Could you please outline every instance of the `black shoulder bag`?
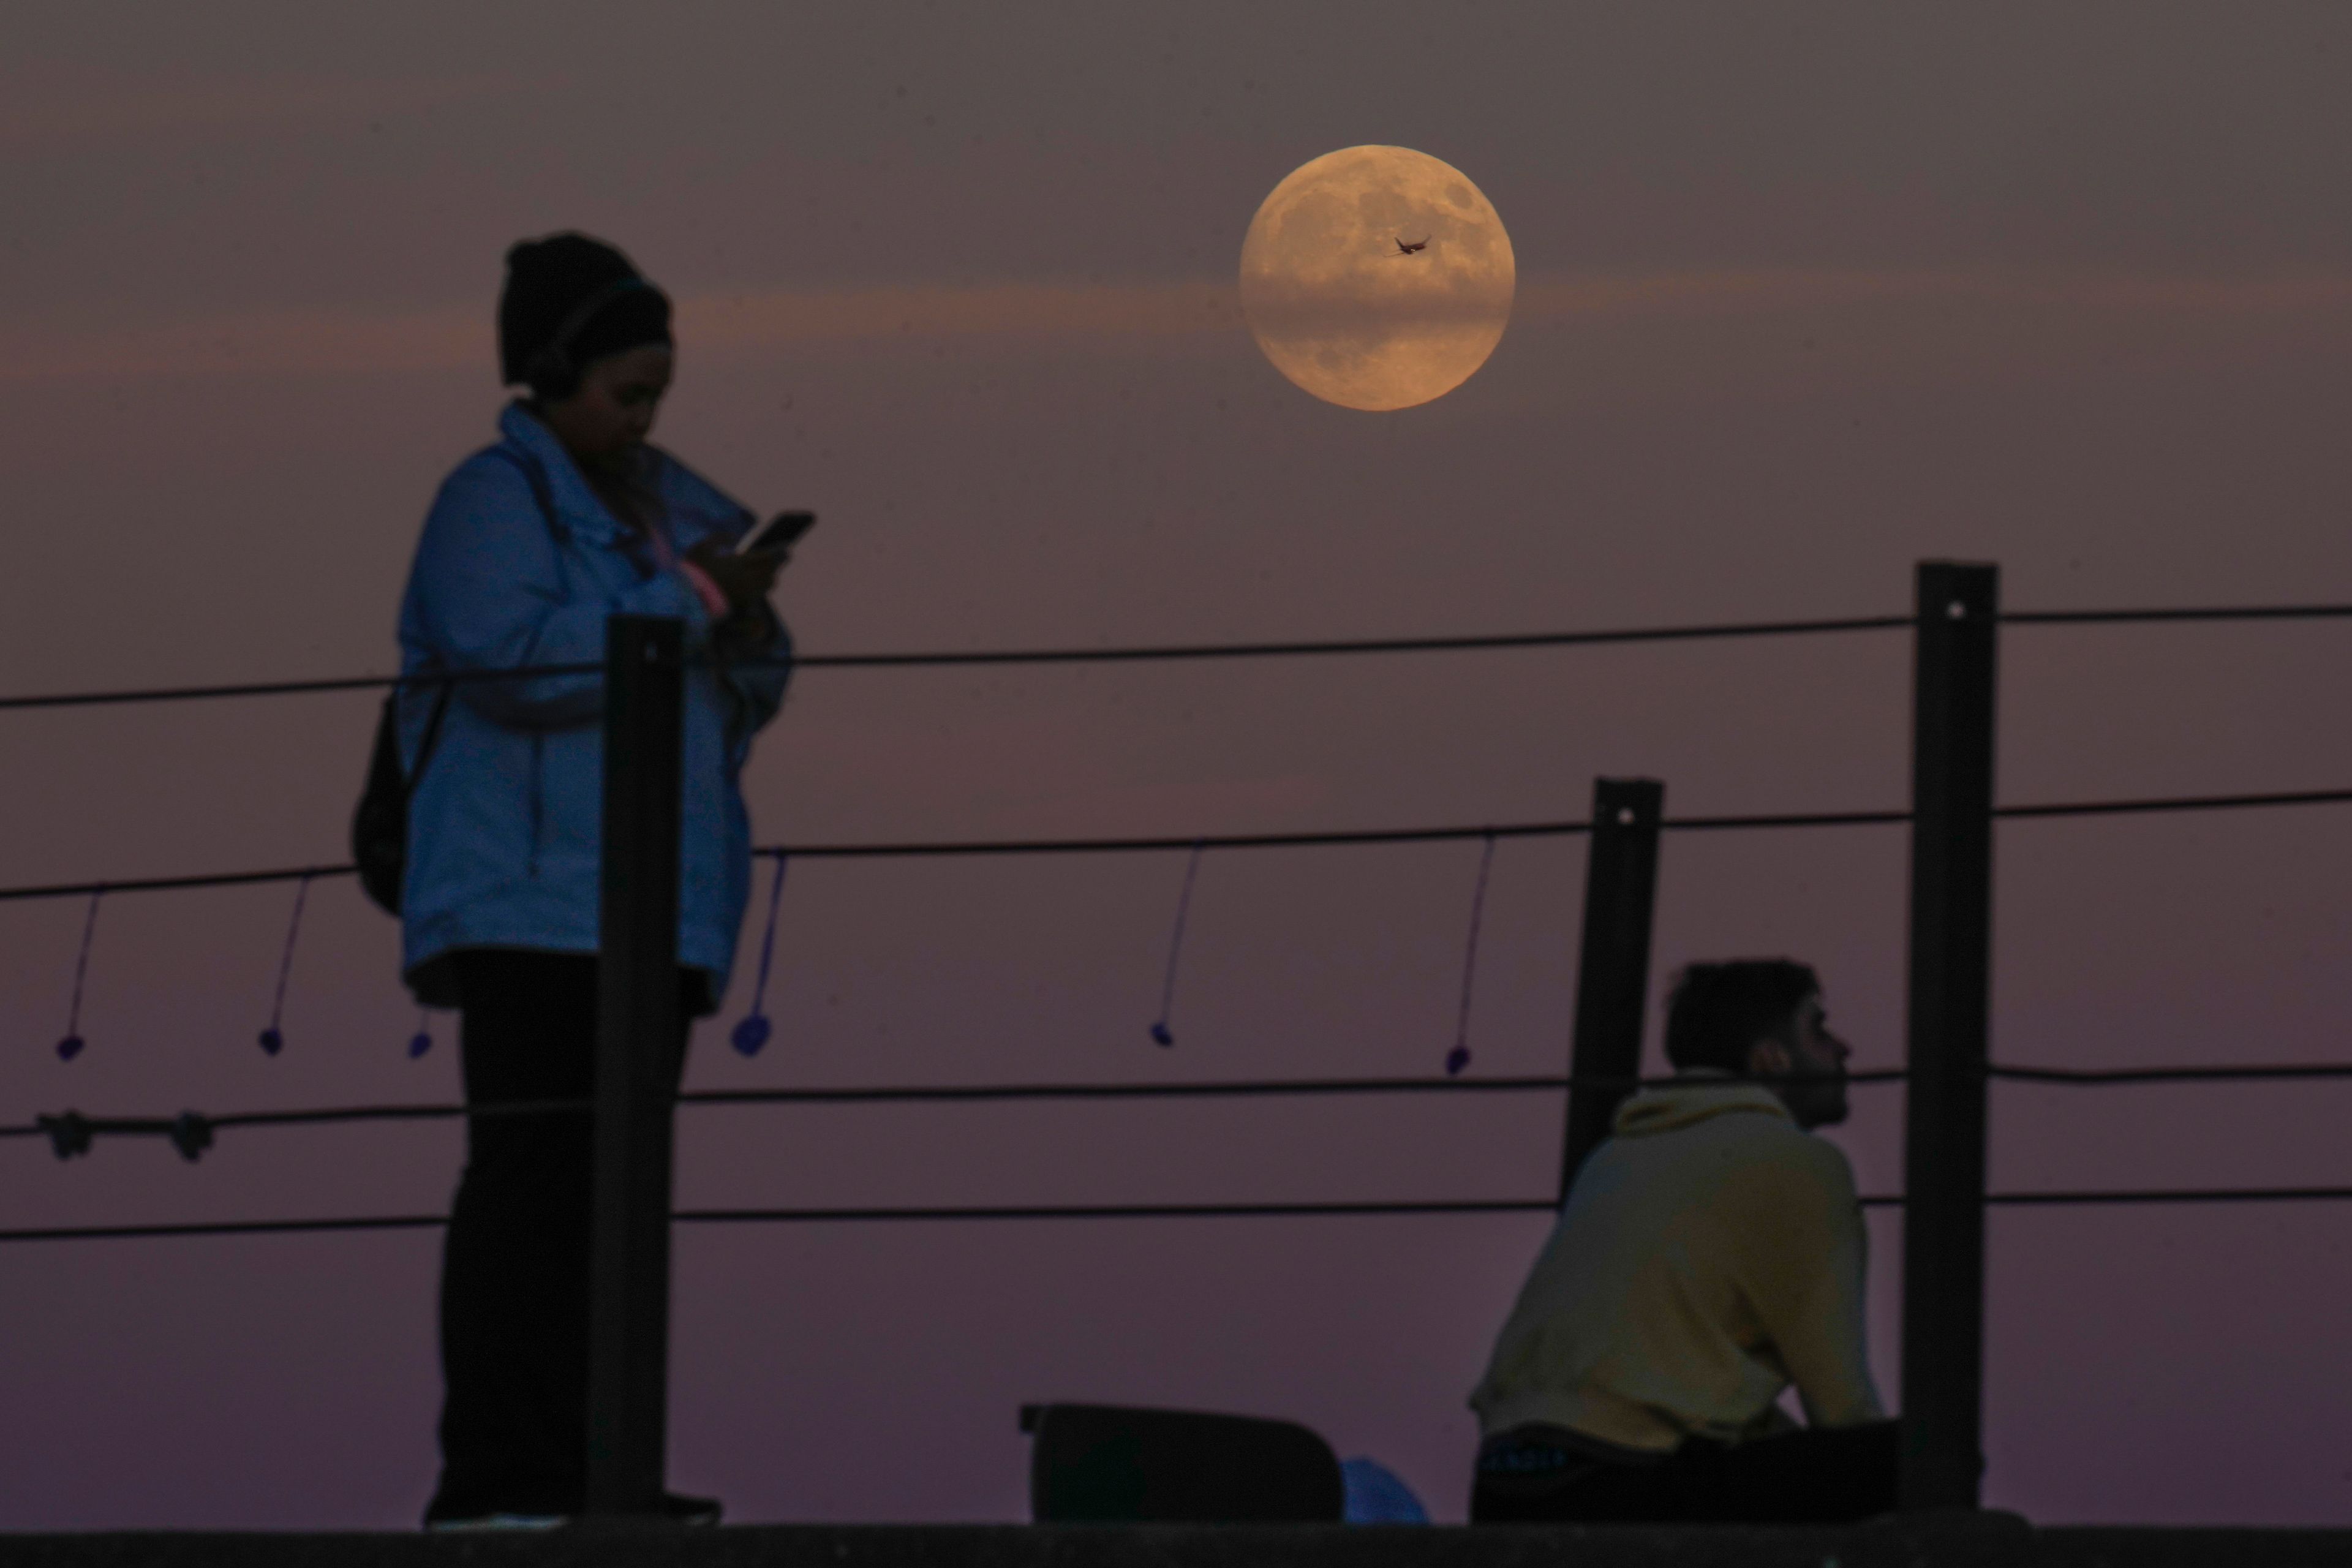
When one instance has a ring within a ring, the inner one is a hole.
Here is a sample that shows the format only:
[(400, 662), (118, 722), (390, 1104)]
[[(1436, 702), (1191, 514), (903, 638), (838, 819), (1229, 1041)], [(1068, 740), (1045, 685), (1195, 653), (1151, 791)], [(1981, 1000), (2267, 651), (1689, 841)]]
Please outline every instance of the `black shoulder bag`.
[[(415, 787), (431, 760), (455, 687), (445, 681), (438, 688), (420, 747), (415, 774), (403, 769), (399, 746), (398, 686), (383, 700), (364, 785), (352, 822), (352, 850), (362, 889), (373, 902), (396, 917), (401, 911), (410, 802)], [(560, 544), (565, 534), (557, 522), (545, 473), (531, 458), (508, 454), (523, 471), (544, 521)]]

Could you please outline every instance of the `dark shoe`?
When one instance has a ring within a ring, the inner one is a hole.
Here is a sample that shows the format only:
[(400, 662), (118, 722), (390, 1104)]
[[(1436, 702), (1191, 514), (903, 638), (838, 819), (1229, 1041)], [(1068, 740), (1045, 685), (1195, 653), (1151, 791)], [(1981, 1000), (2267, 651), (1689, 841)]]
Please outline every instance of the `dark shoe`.
[(423, 1527), (430, 1532), (550, 1531), (571, 1523), (571, 1516), (560, 1513), (511, 1510), (470, 1511), (445, 1510), (436, 1506), (427, 1510)]
[(430, 1500), (422, 1521), (427, 1531), (548, 1531), (569, 1524), (577, 1510), (577, 1495), (569, 1495), (562, 1489), (498, 1486), (486, 1489), (446, 1488), (446, 1481)]
[[(437, 1500), (425, 1514), (425, 1528), (430, 1531), (495, 1531), (553, 1530), (572, 1523), (573, 1515), (562, 1512), (520, 1510), (473, 1510), (444, 1508)], [(724, 1510), (717, 1499), (664, 1493), (658, 1515), (668, 1522), (696, 1527), (719, 1525)]]

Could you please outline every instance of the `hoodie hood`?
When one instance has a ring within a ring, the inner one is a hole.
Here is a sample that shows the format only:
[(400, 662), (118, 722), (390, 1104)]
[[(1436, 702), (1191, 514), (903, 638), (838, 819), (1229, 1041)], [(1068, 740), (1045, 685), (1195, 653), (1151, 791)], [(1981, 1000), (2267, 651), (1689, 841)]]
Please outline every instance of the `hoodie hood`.
[(1698, 1072), (1685, 1075), (1684, 1080), (1639, 1093), (1622, 1103), (1613, 1119), (1612, 1131), (1619, 1137), (1637, 1137), (1678, 1130), (1722, 1114), (1760, 1112), (1793, 1121), (1782, 1101), (1765, 1087), (1722, 1074)]

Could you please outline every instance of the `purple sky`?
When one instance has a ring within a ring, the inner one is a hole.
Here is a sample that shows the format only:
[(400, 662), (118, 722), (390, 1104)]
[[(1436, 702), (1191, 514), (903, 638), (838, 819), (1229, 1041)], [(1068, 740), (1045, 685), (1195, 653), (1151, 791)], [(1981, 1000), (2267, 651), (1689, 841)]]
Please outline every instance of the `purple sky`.
[[(809, 650), (1430, 633), (1900, 612), (1919, 556), (1999, 560), (2011, 607), (2345, 599), (2350, 584), (2352, 14), (2335, 5), (1813, 5), (897, 6), (831, 5), (401, 7), (12, 8), (0, 95), (0, 460), (15, 526), (0, 600), (0, 690), (339, 675), (390, 668), (394, 602), (430, 489), (495, 418), (489, 313), (507, 243), (562, 226), (614, 238), (681, 300), (681, 373), (660, 437), (751, 503), (824, 513), (782, 596)], [(749, 1519), (1013, 1520), (1026, 1507), (1017, 1404), (1054, 1396), (1240, 1410), (1302, 1418), (1461, 1517), (1474, 1426), (1462, 1403), (1546, 1223), (1528, 1217), (682, 1230), (677, 1245), (672, 1479)], [(1908, 646), (1884, 634), (1778, 643), (1195, 667), (804, 675), (748, 779), (762, 841), (1468, 824), (1579, 815), (1596, 773), (1654, 774), (1684, 813), (1885, 807), (1906, 793)], [(1200, 876), (1172, 1054), (1147, 1043), (1181, 858), (801, 865), (786, 894), (772, 1048), (747, 1064), (705, 1030), (696, 1086), (1429, 1073), (1449, 1047), (1475, 845), (1212, 856)], [(0, 1250), (0, 1527), (407, 1525), (432, 1481), (434, 1236), (25, 1246)], [(2346, 1210), (2315, 1206), (1997, 1214), (1992, 1227), (1987, 1499), (2044, 1519), (2352, 1522), (2342, 1440)], [(1997, 881), (1996, 1053), (2065, 1066), (2342, 1058), (2347, 817), (2328, 809), (2003, 827)], [(688, 1112), (680, 1201), (778, 1205), (1529, 1195), (1552, 1180), (1558, 1106), (1528, 1100)], [(316, 889), (277, 1060), (259, 1054), (289, 889), (121, 897), (100, 920), (79, 1062), (57, 1062), (81, 906), (0, 904), (0, 1119), (451, 1097), (452, 1035), (411, 1064), (393, 926), (341, 882)], [(1233, 268), (1255, 205), (1296, 164), (1363, 141), (1419, 146), (1472, 176), (1511, 229), (1519, 311), (1486, 368), (1436, 405), (1379, 416), (1318, 405), (1268, 367), (1236, 322)], [(363, 695), (6, 716), (0, 882), (148, 876), (338, 859), (376, 707)], [(2004, 640), (2000, 790), (2007, 801), (2352, 784), (2338, 679), (2352, 627), (2012, 630)], [(1863, 1067), (1900, 1061), (1904, 840), (1885, 829), (1669, 840), (1656, 960), (1786, 951), (1815, 959)], [(443, 1126), (229, 1134), (198, 1167), (140, 1142), (62, 1166), (36, 1142), (0, 1144), (0, 1226), (425, 1211), (446, 1203), (459, 1140)], [(2341, 1183), (2345, 1089), (2000, 1090), (1997, 1186)], [(1498, 850), (1472, 1037), (1478, 1073), (1555, 1073), (1565, 1060), (1583, 851), (1571, 840)], [(1899, 1090), (1865, 1089), (1842, 1142), (1874, 1191), (1900, 1183)], [(1874, 1219), (1874, 1359), (1893, 1394), (1900, 1225)]]

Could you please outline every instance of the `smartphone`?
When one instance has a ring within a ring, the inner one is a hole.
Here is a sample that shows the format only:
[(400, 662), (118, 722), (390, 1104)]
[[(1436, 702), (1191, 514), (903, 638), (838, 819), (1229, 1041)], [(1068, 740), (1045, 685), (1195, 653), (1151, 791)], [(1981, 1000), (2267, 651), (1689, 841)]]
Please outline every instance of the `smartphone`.
[(817, 518), (812, 510), (786, 510), (779, 513), (744, 540), (739, 547), (738, 553), (773, 552), (787, 550), (800, 540), (815, 523)]

